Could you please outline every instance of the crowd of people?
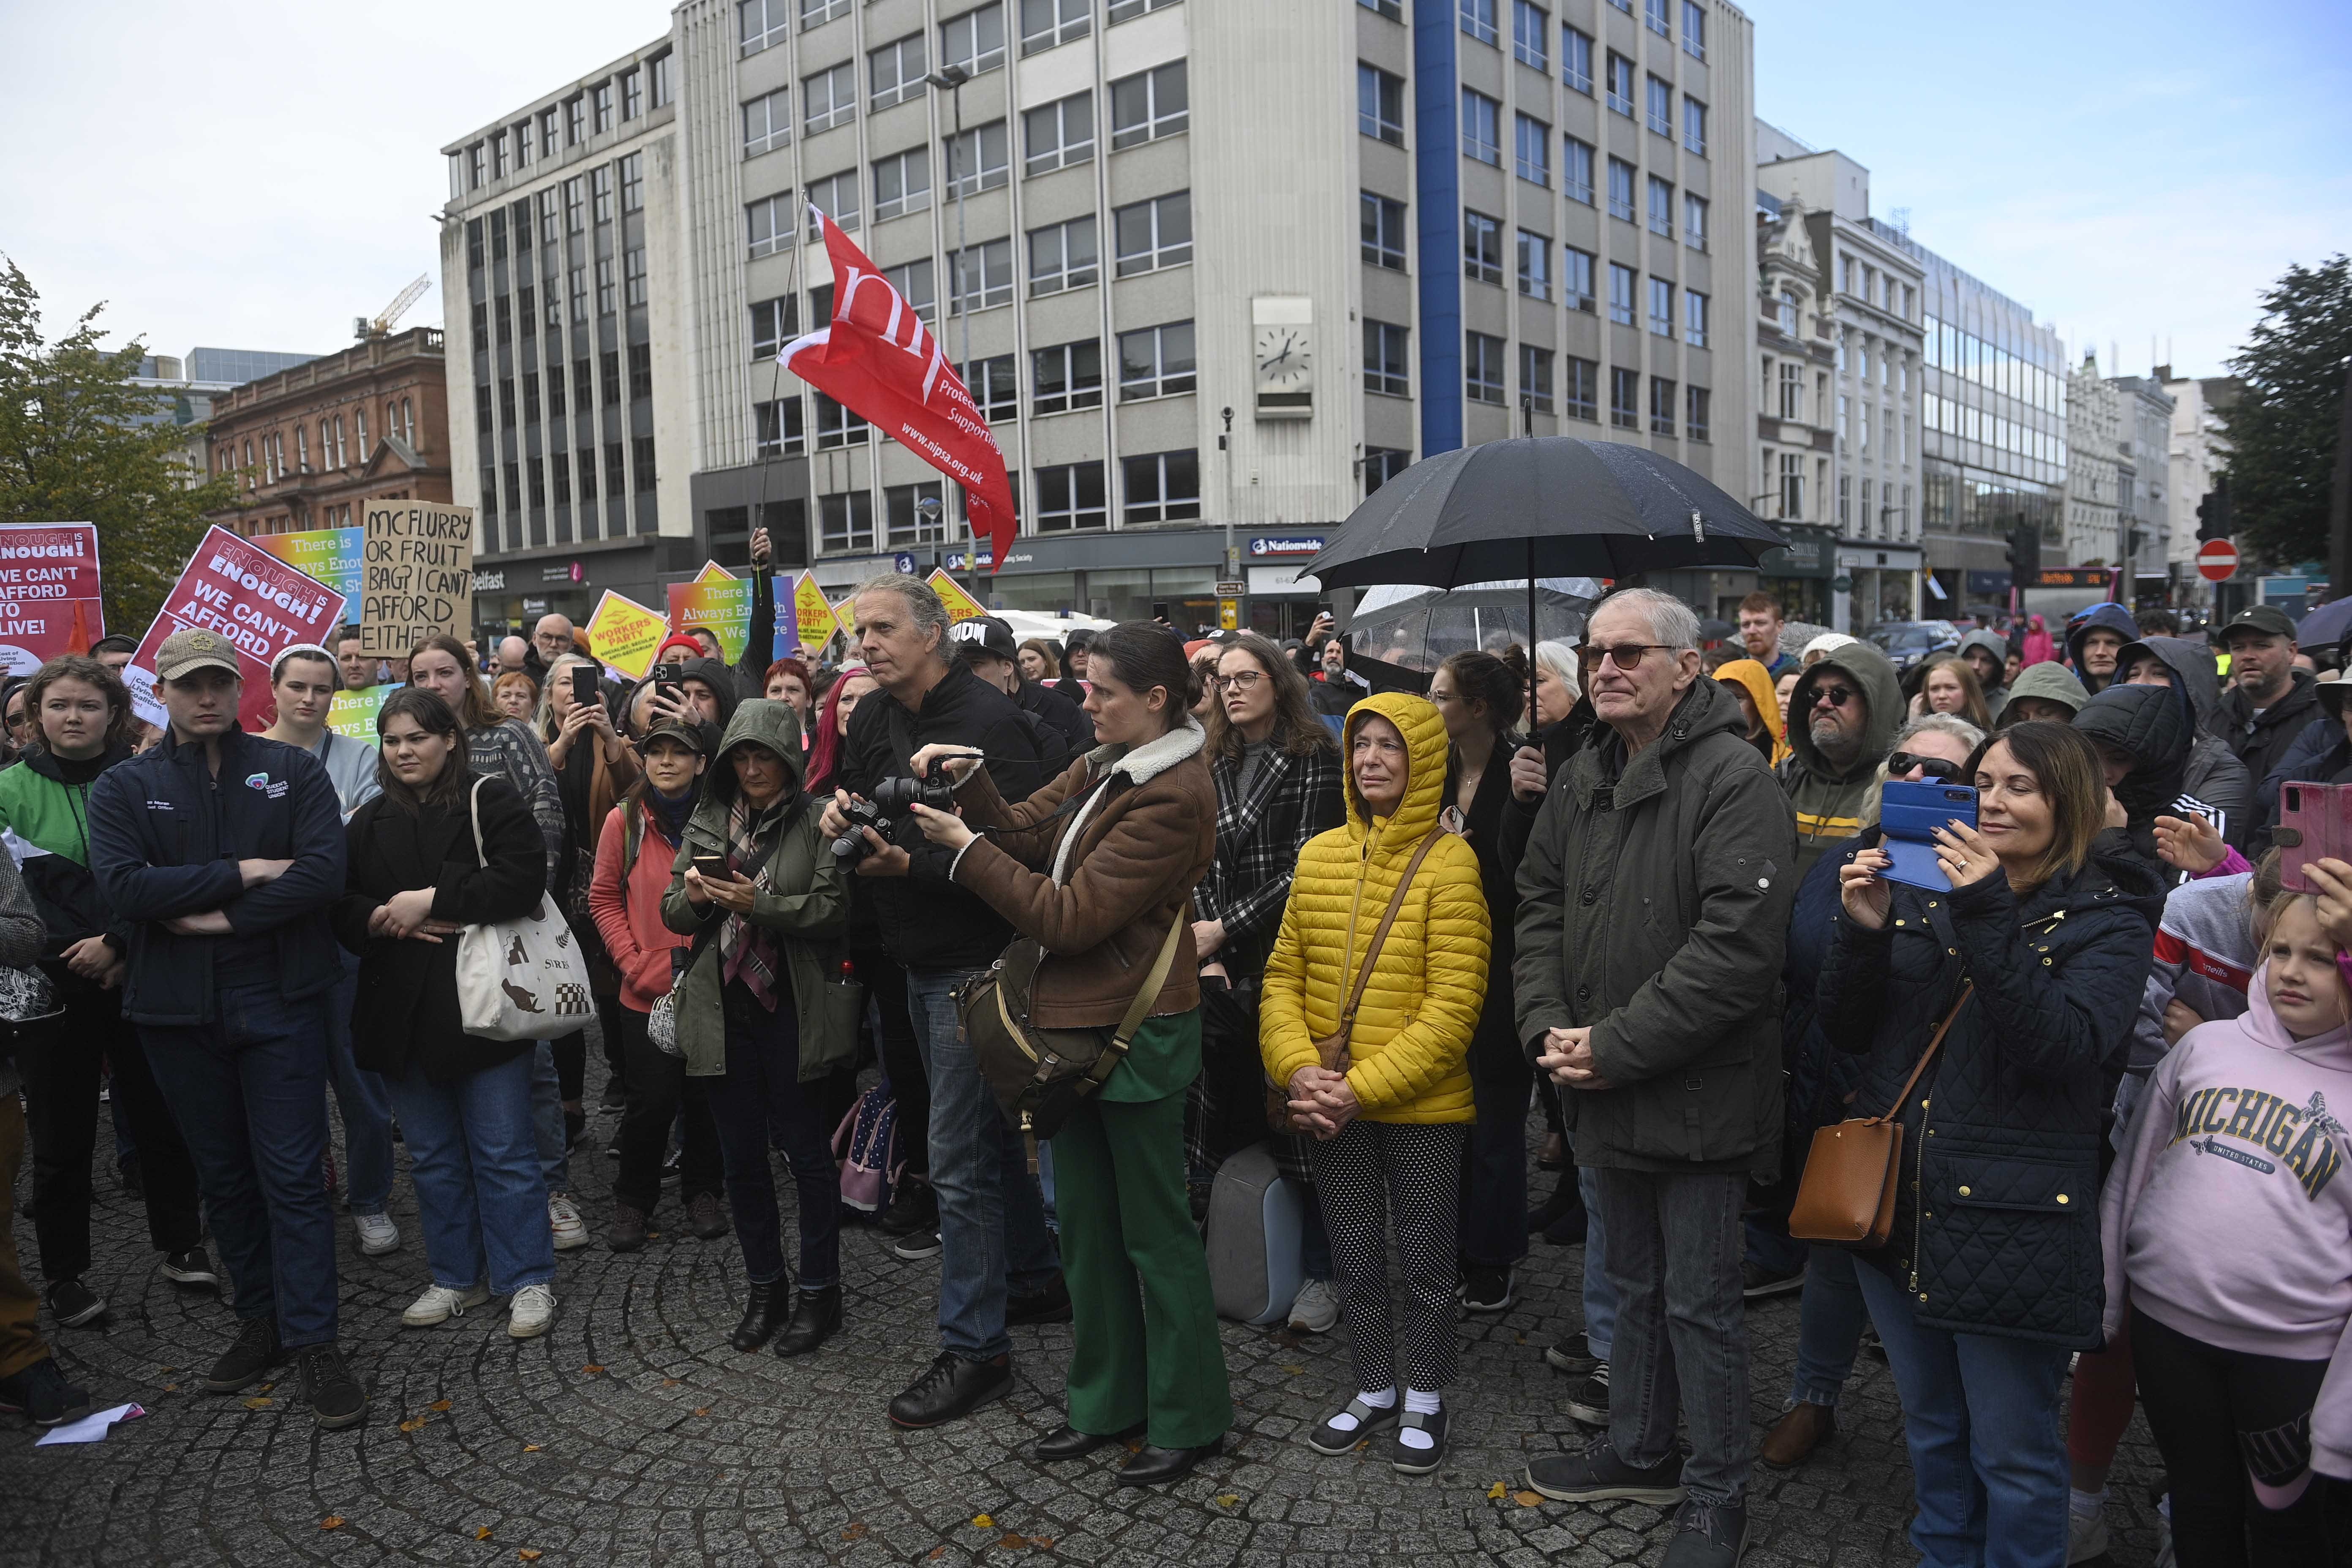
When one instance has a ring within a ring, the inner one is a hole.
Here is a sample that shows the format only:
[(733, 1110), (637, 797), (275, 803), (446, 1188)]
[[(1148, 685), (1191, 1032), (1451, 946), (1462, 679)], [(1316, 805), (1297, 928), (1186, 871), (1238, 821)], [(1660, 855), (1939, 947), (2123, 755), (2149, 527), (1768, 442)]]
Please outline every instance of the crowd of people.
[[(2289, 785), (2352, 782), (2346, 648), (2300, 649), (2291, 618), (2257, 606), (2200, 639), (2105, 605), (2064, 628), (1972, 629), (1955, 654), (1902, 672), (1873, 644), (1831, 634), (1793, 647), (1768, 595), (1740, 605), (1738, 645), (1708, 649), (1691, 607), (1643, 587), (1600, 600), (1580, 638), (1452, 652), (1425, 670), (1356, 659), (1327, 622), (1290, 647), (1246, 632), (1190, 644), (1153, 621), (1022, 643), (994, 616), (957, 622), (921, 580), (886, 574), (858, 590), (846, 662), (725, 658), (709, 629), (680, 628), (644, 680), (616, 681), (560, 616), (490, 650), (433, 636), (387, 668), (347, 640), (288, 648), (270, 669), (272, 727), (246, 732), (236, 649), (201, 629), (165, 638), (153, 674), (166, 724), (140, 727), (114, 646), (53, 659), (5, 698), (15, 762), (0, 771), (0, 1405), (53, 1425), (88, 1407), (49, 1343), (105, 1313), (89, 1247), (102, 1073), (121, 1167), (175, 1289), (227, 1290), (236, 1320), (202, 1386), (233, 1394), (289, 1363), (321, 1427), (366, 1418), (365, 1378), (339, 1348), (337, 1187), (362, 1254), (398, 1253), (394, 1145), (406, 1148), (423, 1260), (407, 1330), (501, 1309), (512, 1338), (543, 1335), (562, 1310), (560, 1253), (596, 1243), (582, 1213), (589, 1043), (604, 1050), (612, 1252), (644, 1249), (667, 1185), (692, 1235), (738, 1243), (736, 1352), (816, 1356), (845, 1324), (845, 1223), (939, 1266), (936, 1353), (883, 1404), (901, 1428), (952, 1423), (1007, 1394), (1018, 1326), (1071, 1322), (1065, 1419), (1030, 1456), (1055, 1464), (1130, 1442), (1119, 1485), (1167, 1485), (1220, 1451), (1235, 1419), (1202, 1226), (1226, 1163), (1260, 1145), (1307, 1195), (1300, 1234), (1262, 1241), (1300, 1279), (1288, 1326), (1345, 1335), (1353, 1389), (1337, 1407), (1299, 1412), (1307, 1447), (1428, 1474), (1447, 1459), (1461, 1313), (1507, 1313), (1532, 1236), (1584, 1247), (1580, 1331), (1538, 1350), (1584, 1437), (1528, 1464), (1526, 1487), (1572, 1504), (1630, 1499), (1672, 1510), (1668, 1568), (1738, 1563), (1755, 1463), (1795, 1469), (1836, 1434), (1838, 1400), (1872, 1334), (1899, 1391), (1917, 1498), (1910, 1536), (1928, 1564), (2063, 1564), (2105, 1550), (2105, 1480), (2136, 1406), (2164, 1458), (2168, 1547), (2182, 1565), (2326, 1562), (2352, 1467), (2352, 1186), (2328, 1093), (2352, 1098), (2352, 863), (2287, 857)], [(1857, 1126), (1895, 1132), (1874, 1227), (1822, 1235), (1823, 1150)], [(1004, 1108), (1004, 1032), (1094, 1064), (1035, 1139)], [(1780, 1416), (1756, 1439), (1747, 1303), (1797, 1292), (1797, 1350)], [(1896, 785), (1950, 784), (1967, 803), (1921, 834), (1894, 819)], [(370, 746), (327, 727), (336, 692), (390, 681)], [(586, 980), (535, 990), (524, 933), (553, 931)], [(37, 1293), (7, 1228), (29, 1135)]]

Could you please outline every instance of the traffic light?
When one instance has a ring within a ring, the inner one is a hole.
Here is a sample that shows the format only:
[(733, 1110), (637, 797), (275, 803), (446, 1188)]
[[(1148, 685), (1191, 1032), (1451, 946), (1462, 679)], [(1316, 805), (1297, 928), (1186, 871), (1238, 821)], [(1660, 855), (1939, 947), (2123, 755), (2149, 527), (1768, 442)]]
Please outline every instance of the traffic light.
[(2213, 489), (2206, 493), (2198, 505), (2199, 530), (2196, 536), (2200, 542), (2229, 538), (2231, 533), (2231, 504), (2226, 477), (2217, 479)]
[(2039, 577), (2041, 540), (2039, 531), (2032, 523), (2020, 523), (2009, 533), (2006, 557), (2014, 584), (2022, 588)]

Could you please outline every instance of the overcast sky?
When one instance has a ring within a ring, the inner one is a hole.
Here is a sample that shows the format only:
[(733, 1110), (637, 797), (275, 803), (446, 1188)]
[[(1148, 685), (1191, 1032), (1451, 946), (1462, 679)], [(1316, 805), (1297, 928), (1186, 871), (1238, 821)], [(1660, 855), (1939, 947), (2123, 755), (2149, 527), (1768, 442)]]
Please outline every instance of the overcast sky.
[[(436, 284), (403, 325), (440, 320), (436, 215), (447, 192), (440, 144), (667, 30), (661, 0), (570, 0), (562, 6), (437, 0), (352, 8), (242, 0), (205, 6), (146, 0), (12, 1), (0, 20), (0, 44), (18, 67), (0, 104), (0, 244), (43, 292), (52, 331), (93, 301), (110, 302), (104, 321), (167, 354), (208, 346), (328, 353), (421, 271)], [(1747, 0), (1757, 28), (1758, 112), (1815, 147), (1840, 149), (1871, 168), (1877, 215), (1908, 207), (1913, 236), (2061, 327), (2073, 352), (2117, 342), (2124, 373), (2147, 369), (2151, 333), (2182, 374), (2217, 374), (2258, 313), (2258, 292), (2291, 262), (2316, 263), (2352, 239), (2352, 5), (2335, 0), (2277, 0), (2235, 7), (2168, 0), (1981, 0), (1965, 8), (1884, 0)]]

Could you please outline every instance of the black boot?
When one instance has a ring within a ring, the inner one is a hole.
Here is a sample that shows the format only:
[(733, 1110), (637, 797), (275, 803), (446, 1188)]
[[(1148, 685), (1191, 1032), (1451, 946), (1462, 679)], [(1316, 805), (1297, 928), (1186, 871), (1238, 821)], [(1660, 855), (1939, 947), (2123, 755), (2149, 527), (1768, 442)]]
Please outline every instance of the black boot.
[(761, 1348), (786, 1321), (793, 1292), (789, 1277), (780, 1277), (776, 1281), (749, 1285), (744, 1312), (730, 1339), (731, 1347), (740, 1352), (755, 1352)]
[(818, 1290), (799, 1290), (791, 1317), (781, 1338), (775, 1342), (774, 1354), (786, 1359), (811, 1352), (839, 1330), (843, 1322), (842, 1289), (837, 1283)]

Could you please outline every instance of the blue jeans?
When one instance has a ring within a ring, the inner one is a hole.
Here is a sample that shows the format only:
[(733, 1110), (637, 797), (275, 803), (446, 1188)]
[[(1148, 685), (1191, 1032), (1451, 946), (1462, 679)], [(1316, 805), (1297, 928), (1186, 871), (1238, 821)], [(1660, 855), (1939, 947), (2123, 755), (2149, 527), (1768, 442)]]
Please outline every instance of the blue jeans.
[(436, 1082), (419, 1070), (384, 1080), (399, 1116), (411, 1162), (428, 1264), (436, 1284), (463, 1291), (486, 1279), (494, 1294), (505, 1296), (526, 1285), (551, 1283), (556, 1267), (532, 1116), (533, 1052), (528, 1051), (449, 1082)]
[(334, 1222), (320, 1176), (327, 1136), (325, 1096), (330, 1055), (323, 997), (288, 1002), (275, 985), (223, 987), (215, 997), (215, 1022), (194, 1026), (139, 1026), (152, 1075), (171, 1105), (193, 1159), (213, 1233), (234, 1287), (236, 1314), (245, 1320), (275, 1317), (284, 1348), (333, 1342), (338, 1325)]
[(1752, 1216), (1745, 1221), (1746, 1259), (1777, 1277), (1794, 1274), (1807, 1265), (1810, 1245), (1787, 1235), (1785, 1220), (1769, 1217), (1762, 1219)]
[(965, 971), (908, 969), (907, 1001), (930, 1088), (930, 1181), (938, 1199), (942, 1243), (939, 1317), (942, 1348), (964, 1360), (985, 1361), (1011, 1352), (1004, 1323), (1007, 1292), (1027, 1294), (1047, 1288), (1060, 1266), (1055, 1244), (1046, 1227), (1039, 1188), (1028, 1171), (1024, 1142), (1006, 1122), (961, 1031), (952, 995)]
[(717, 1129), (733, 1221), (750, 1283), (769, 1284), (785, 1278), (781, 1221), (770, 1157), (771, 1136), (792, 1169), (797, 1195), (801, 1289), (816, 1290), (839, 1283), (838, 1247), (841, 1202), (838, 1172), (814, 1095), (820, 1084), (800, 1082), (796, 1018), (790, 986), (779, 983), (776, 1010), (769, 1013), (740, 983), (728, 983), (721, 993), (726, 1040), (724, 1079), (701, 1080)]
[(2066, 1349), (2017, 1339), (1955, 1332), (1919, 1325), (1911, 1296), (1878, 1268), (1864, 1263), (1854, 1270), (1886, 1352), (1904, 1412), (1917, 1510), (1909, 1534), (1927, 1568), (2063, 1568), (2067, 1546), (2069, 1464), (2058, 1408), (2070, 1355)]
[(1609, 1441), (1619, 1458), (1640, 1468), (1656, 1465), (1675, 1453), (1678, 1413), (1687, 1425), (1691, 1451), (1681, 1474), (1692, 1500), (1715, 1506), (1742, 1500), (1754, 1458), (1748, 1408), (1748, 1344), (1740, 1272), (1745, 1175), (1660, 1173), (1606, 1168), (1595, 1171), (1600, 1205), (1593, 1213), (1609, 1230), (1606, 1272), (1616, 1295), (1618, 1312), (1612, 1346)]
[(1611, 1358), (1618, 1314), (1618, 1297), (1607, 1273), (1608, 1249), (1606, 1233), (1601, 1220), (1598, 1170), (1578, 1166), (1577, 1178), (1588, 1217), (1581, 1295), (1588, 1354), (1605, 1363)]
[(1800, 1305), (1799, 1340), (1789, 1402), (1834, 1407), (1853, 1368), (1867, 1316), (1857, 1273), (1869, 1271), (1866, 1266), (1858, 1267), (1852, 1251), (1824, 1245), (1810, 1245)]
[(350, 1022), (355, 997), (359, 959), (346, 952), (343, 955), (342, 978), (329, 994), (329, 1021), (333, 1047), (331, 1082), (343, 1127), (346, 1145), (346, 1189), (350, 1211), (360, 1215), (381, 1215), (384, 1211), (394, 1181), (391, 1102), (382, 1076), (356, 1067)]
[(531, 1054), (530, 1106), (536, 1148), (547, 1193), (569, 1193), (568, 1142), (559, 1077), (550, 1040), (536, 1041)]

